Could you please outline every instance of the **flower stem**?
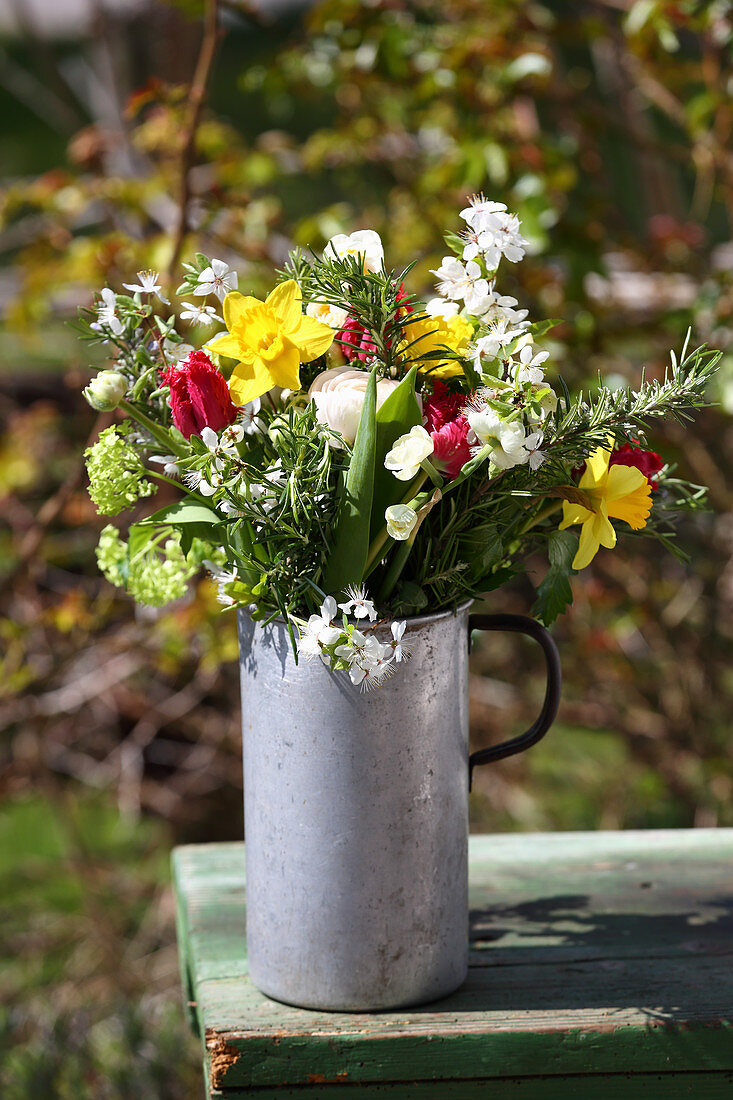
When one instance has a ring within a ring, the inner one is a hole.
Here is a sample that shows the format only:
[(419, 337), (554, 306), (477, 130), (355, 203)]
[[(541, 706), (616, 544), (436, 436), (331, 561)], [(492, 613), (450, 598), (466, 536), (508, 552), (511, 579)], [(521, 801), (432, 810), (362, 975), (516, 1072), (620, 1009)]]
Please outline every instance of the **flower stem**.
[(169, 449), (170, 453), (183, 458), (186, 454), (186, 449), (183, 445), (175, 441), (167, 430), (158, 425), (144, 413), (137, 409), (127, 400), (123, 399), (119, 402), (119, 407), (142, 426), (163, 447)]
[(561, 500), (548, 505), (533, 516), (517, 531), (516, 539), (521, 537), (538, 524), (562, 507), (562, 500)]
[[(379, 562), (382, 549), (388, 538), (386, 522), (371, 543), (369, 548), (363, 576), (364, 582)], [(400, 503), (407, 504), (414, 498), (428, 477), (426, 470), (421, 470), (418, 474)]]

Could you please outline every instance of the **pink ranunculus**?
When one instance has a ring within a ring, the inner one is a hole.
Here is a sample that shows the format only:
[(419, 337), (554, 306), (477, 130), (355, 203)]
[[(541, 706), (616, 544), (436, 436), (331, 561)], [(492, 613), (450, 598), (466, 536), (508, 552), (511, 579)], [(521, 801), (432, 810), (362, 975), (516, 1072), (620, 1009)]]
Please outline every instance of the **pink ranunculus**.
[(231, 399), (227, 382), (206, 353), (200, 350), (191, 352), (179, 366), (172, 366), (162, 373), (162, 380), (170, 386), (170, 401), (173, 423), (186, 438), (200, 434), (204, 427), (208, 427), (218, 432), (235, 421), (238, 411)]
[(463, 414), (466, 403), (465, 395), (451, 393), (445, 383), (436, 378), (433, 394), (424, 401), (424, 426), (433, 439), (434, 449), (432, 460), (438, 469), (452, 479), (458, 476), (462, 468), (471, 456), (471, 448), (467, 440), (470, 425)]
[[(336, 333), (335, 342), (340, 348), (349, 363), (355, 359), (365, 362), (376, 356), (377, 350), (367, 331), (357, 318), (349, 316), (340, 330)], [(396, 301), (399, 303), (408, 298), (408, 294), (402, 282), (397, 290)], [(408, 305), (403, 305), (400, 311), (402, 315), (412, 312), (412, 307)]]
[(376, 356), (376, 346), (370, 338), (366, 329), (356, 318), (349, 316), (342, 327), (336, 334), (335, 339), (336, 344), (340, 346), (342, 351), (349, 363), (355, 359), (364, 362)]

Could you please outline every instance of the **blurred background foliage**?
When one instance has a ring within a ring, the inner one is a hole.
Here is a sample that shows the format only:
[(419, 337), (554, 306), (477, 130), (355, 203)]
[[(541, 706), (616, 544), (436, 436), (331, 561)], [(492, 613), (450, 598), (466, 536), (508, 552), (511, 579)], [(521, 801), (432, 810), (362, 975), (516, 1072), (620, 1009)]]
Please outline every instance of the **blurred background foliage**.
[[(733, 458), (733, 65), (733, 6), (726, 0), (539, 0), (531, 3), (467, 0), (331, 0), (293, 10), (221, 2), (214, 64), (207, 74), (201, 3), (155, 4), (125, 0), (92, 5), (81, 23), (49, 27), (64, 3), (0, 4), (0, 173), (0, 501), (0, 888), (5, 916), (0, 937), (0, 1093), (4, 1097), (187, 1097), (198, 1095), (197, 1049), (186, 1034), (179, 1002), (166, 855), (175, 842), (239, 838), (242, 830), (236, 637), (205, 579), (182, 602), (160, 613), (136, 611), (95, 573), (93, 550), (102, 523), (84, 492), (80, 456), (86, 439), (102, 426), (79, 396), (92, 364), (66, 323), (105, 281), (116, 288), (140, 267), (158, 268), (175, 286), (177, 261), (195, 247), (237, 265), (243, 289), (261, 295), (293, 242), (318, 248), (335, 232), (370, 226), (381, 232), (394, 267), (417, 260), (410, 289), (427, 290), (466, 194), (482, 190), (520, 215), (533, 255), (502, 275), (502, 287), (538, 318), (562, 318), (549, 346), (557, 369), (577, 388), (604, 377), (633, 384), (643, 367), (658, 376), (688, 329), (726, 352), (713, 406), (693, 426), (665, 425), (651, 440), (692, 480), (710, 485), (711, 512), (682, 526), (679, 542), (692, 561), (686, 566), (636, 538), (600, 556), (577, 581), (574, 610), (554, 628), (567, 678), (560, 722), (537, 749), (477, 775), (471, 822), (481, 831), (733, 825), (733, 766), (728, 733), (732, 693), (733, 511), (727, 471)], [(476, 748), (530, 722), (542, 696), (540, 660), (520, 640), (494, 637), (477, 644), (471, 679), (472, 738)], [(491, 608), (527, 612), (544, 565), (493, 596)]]

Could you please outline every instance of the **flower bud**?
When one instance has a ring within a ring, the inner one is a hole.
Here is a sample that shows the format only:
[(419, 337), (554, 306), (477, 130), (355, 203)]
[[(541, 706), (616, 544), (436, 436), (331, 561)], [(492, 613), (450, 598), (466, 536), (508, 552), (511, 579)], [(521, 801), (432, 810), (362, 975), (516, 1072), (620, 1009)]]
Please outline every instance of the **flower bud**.
[(410, 432), (399, 437), (385, 457), (384, 462), (385, 468), (393, 473), (396, 478), (403, 481), (410, 481), (415, 477), (420, 469), (421, 463), (432, 455), (434, 450), (434, 443), (429, 433), (420, 425), (416, 425), (411, 428)]
[(108, 412), (116, 409), (127, 392), (128, 384), (124, 376), (117, 372), (111, 371), (100, 371), (83, 391), (84, 397), (92, 408), (100, 412)]
[(406, 541), (412, 533), (417, 522), (418, 516), (414, 509), (405, 504), (397, 504), (386, 508), (385, 517), (388, 535), (396, 541)]

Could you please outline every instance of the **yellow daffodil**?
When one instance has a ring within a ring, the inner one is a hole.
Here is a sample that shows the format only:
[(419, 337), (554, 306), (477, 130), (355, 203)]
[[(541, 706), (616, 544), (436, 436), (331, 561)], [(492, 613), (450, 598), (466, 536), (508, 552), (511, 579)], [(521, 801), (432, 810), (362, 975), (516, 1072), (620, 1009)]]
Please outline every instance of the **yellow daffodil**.
[(243, 405), (262, 395), (274, 386), (296, 390), (300, 388), (299, 369), (301, 362), (310, 362), (324, 353), (332, 344), (334, 333), (330, 326), (302, 314), (302, 291), (293, 279), (276, 286), (264, 302), (235, 292), (228, 293), (222, 305), (228, 332), (209, 343), (208, 348), (215, 352), (238, 360), (229, 382), (230, 395), (235, 404)]
[[(461, 316), (431, 316), (421, 314), (404, 327), (404, 338), (402, 349), (409, 361), (446, 348), (458, 354), (464, 353), (473, 337), (473, 326)], [(457, 360), (447, 359), (423, 359), (418, 366), (419, 371), (430, 372), (431, 376), (443, 379), (463, 374), (462, 366)]]
[(644, 474), (638, 468), (617, 464), (609, 467), (611, 450), (599, 448), (588, 459), (585, 471), (579, 483), (579, 488), (586, 494), (592, 506), (592, 511), (580, 504), (567, 501), (563, 502), (563, 519), (559, 526), (561, 530), (578, 523), (582, 524), (579, 547), (572, 564), (574, 569), (582, 569), (590, 563), (601, 546), (612, 548), (616, 545), (616, 533), (610, 519), (622, 519), (634, 530), (642, 529), (646, 524), (651, 508), (651, 488)]

